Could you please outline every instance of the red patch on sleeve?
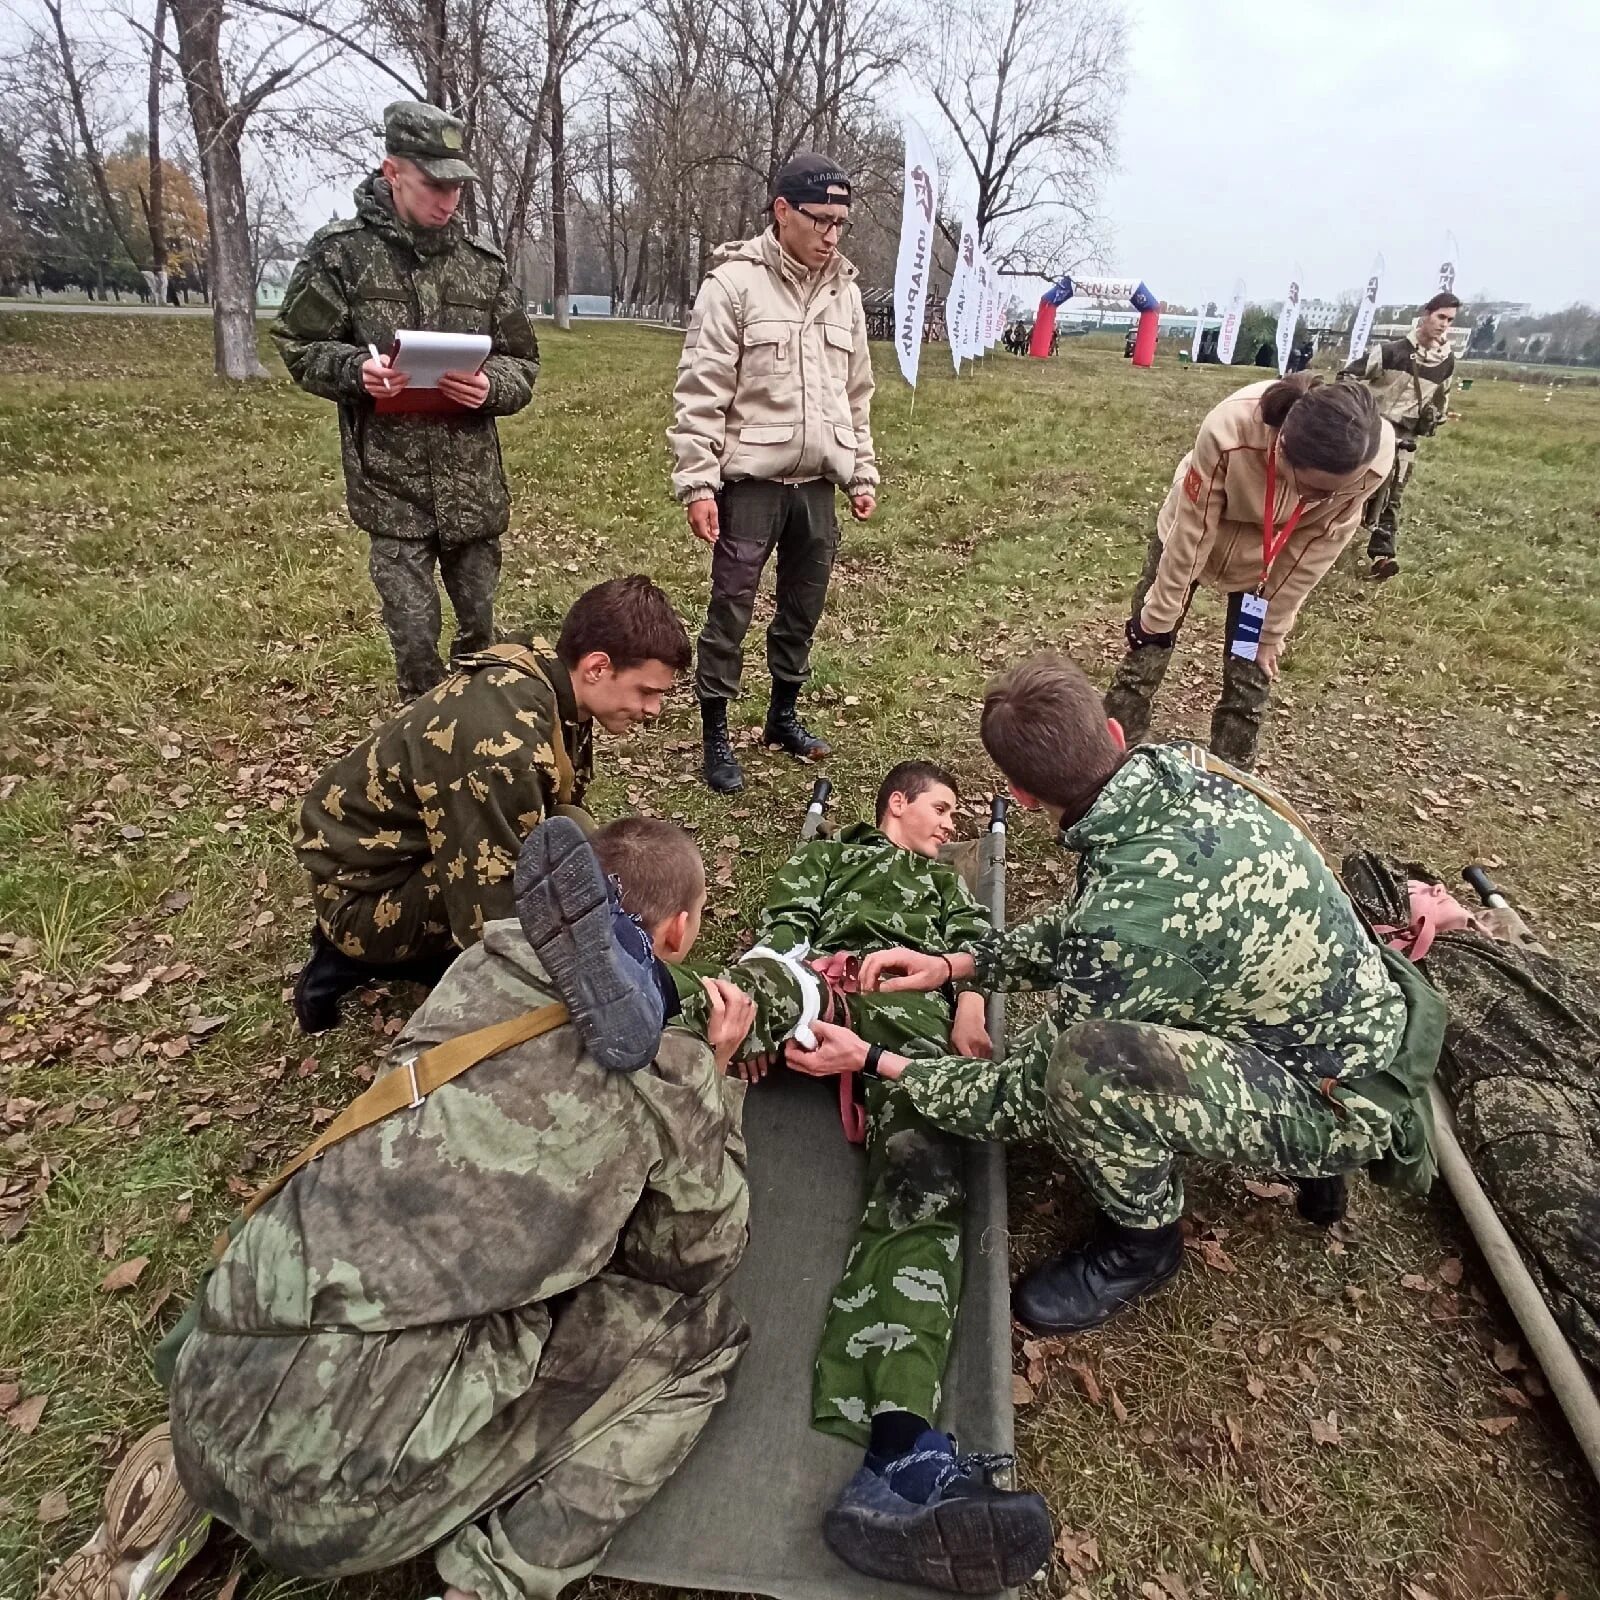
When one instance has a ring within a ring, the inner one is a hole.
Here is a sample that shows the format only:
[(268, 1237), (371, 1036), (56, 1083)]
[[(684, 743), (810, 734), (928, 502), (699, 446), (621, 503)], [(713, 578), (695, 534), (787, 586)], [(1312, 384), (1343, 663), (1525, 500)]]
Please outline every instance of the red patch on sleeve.
[(1191, 465), (1185, 476), (1183, 487), (1184, 493), (1192, 503), (1198, 504), (1201, 497), (1203, 481), (1198, 469)]

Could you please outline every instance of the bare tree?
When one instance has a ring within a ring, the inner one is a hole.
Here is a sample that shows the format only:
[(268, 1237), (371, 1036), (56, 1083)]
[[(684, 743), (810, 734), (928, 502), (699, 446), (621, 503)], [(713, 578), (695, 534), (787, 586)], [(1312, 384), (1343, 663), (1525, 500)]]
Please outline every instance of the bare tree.
[(976, 224), (1001, 271), (1053, 275), (1082, 259), (1093, 247), (1101, 181), (1109, 170), (1114, 151), (1116, 115), (1124, 85), (1126, 22), (1115, 0), (1072, 0), (1065, 8), (1053, 0), (940, 0), (927, 53), (919, 67), (976, 189)]

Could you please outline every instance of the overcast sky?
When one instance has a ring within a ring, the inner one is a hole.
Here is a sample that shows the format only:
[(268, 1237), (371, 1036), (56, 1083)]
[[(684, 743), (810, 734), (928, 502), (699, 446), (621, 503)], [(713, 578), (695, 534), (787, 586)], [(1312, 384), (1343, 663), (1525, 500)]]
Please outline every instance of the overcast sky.
[(1298, 262), (1303, 296), (1329, 298), (1364, 285), (1375, 253), (1384, 255), (1383, 300), (1418, 300), (1433, 290), (1448, 234), (1459, 240), (1457, 290), (1558, 309), (1577, 299), (1600, 304), (1600, 0), (1219, 0), (1130, 0), (1129, 86), (1122, 113), (1118, 173), (1105, 194), (1118, 272), (1145, 278), (1156, 295), (1177, 303), (1227, 299), (1239, 275), (1252, 299), (1280, 299)]

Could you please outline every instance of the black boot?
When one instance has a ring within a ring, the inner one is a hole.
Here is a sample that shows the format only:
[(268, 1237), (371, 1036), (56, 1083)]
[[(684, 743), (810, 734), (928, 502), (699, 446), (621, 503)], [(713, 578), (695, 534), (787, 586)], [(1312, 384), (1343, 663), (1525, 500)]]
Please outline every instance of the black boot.
[(742, 789), (744, 780), (742, 770), (732, 747), (727, 720), (728, 702), (724, 699), (707, 699), (701, 701), (703, 740), (703, 775), (709, 787), (717, 793), (734, 793)]
[(1102, 1218), (1085, 1247), (1042, 1262), (1019, 1281), (1013, 1292), (1013, 1314), (1032, 1331), (1049, 1334), (1076, 1332), (1099, 1326), (1124, 1307), (1166, 1283), (1180, 1268), (1183, 1257), (1182, 1227), (1177, 1222), (1153, 1229), (1134, 1229)]
[(368, 983), (381, 980), (386, 974), (346, 956), (331, 943), (318, 925), (312, 929), (310, 956), (294, 983), (293, 1006), (300, 1030), (307, 1034), (321, 1033), (337, 1026), (340, 1020), (340, 1005), (344, 996)]
[(799, 684), (774, 678), (768, 712), (763, 733), (764, 743), (778, 747), (802, 760), (815, 761), (831, 755), (831, 748), (825, 741), (811, 733), (798, 718), (796, 707), (800, 688)]
[(1327, 1228), (1343, 1220), (1347, 1211), (1348, 1189), (1346, 1177), (1341, 1174), (1328, 1177), (1292, 1177), (1291, 1181), (1297, 1191), (1297, 1210), (1302, 1218), (1317, 1226)]

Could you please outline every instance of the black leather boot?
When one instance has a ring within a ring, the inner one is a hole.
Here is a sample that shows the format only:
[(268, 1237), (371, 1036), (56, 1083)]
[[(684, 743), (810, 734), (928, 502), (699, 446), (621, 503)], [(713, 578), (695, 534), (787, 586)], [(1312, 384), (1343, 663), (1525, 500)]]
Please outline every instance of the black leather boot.
[(1292, 1177), (1291, 1181), (1297, 1191), (1297, 1210), (1302, 1218), (1317, 1226), (1327, 1228), (1343, 1220), (1347, 1211), (1348, 1189), (1346, 1176), (1341, 1174), (1328, 1177)]
[(1154, 1229), (1133, 1229), (1101, 1218), (1085, 1247), (1047, 1260), (1026, 1273), (1013, 1290), (1013, 1313), (1028, 1329), (1045, 1334), (1076, 1332), (1100, 1326), (1122, 1308), (1165, 1284), (1180, 1268), (1183, 1257), (1182, 1231), (1178, 1222)]
[(300, 1029), (307, 1034), (321, 1033), (337, 1026), (340, 1020), (340, 1005), (344, 996), (368, 983), (381, 980), (386, 974), (346, 956), (331, 943), (318, 925), (312, 929), (310, 956), (294, 983), (293, 1006)]
[(764, 743), (778, 747), (802, 760), (815, 761), (831, 755), (831, 746), (808, 730), (799, 719), (796, 709), (800, 685), (774, 678), (763, 736)]
[(707, 699), (701, 701), (703, 749), (703, 777), (714, 792), (726, 794), (741, 791), (744, 783), (743, 773), (734, 751), (729, 733), (727, 717), (728, 700), (723, 699)]

